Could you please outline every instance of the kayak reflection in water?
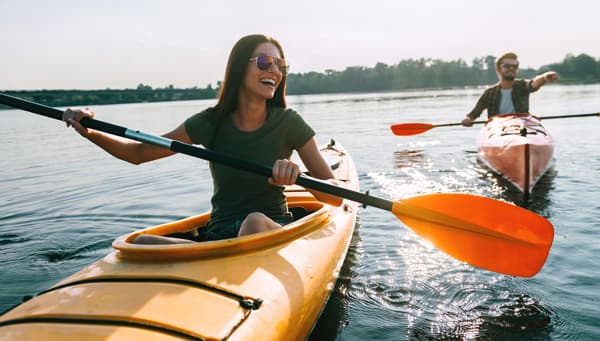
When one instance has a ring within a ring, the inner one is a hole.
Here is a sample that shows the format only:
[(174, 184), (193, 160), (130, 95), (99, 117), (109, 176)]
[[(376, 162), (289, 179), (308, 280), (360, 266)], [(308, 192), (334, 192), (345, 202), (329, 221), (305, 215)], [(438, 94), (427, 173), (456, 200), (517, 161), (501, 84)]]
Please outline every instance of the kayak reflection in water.
[(487, 110), (488, 119), (500, 114), (521, 113), (529, 113), (529, 94), (536, 91), (548, 82), (555, 82), (559, 80), (557, 72), (549, 71), (537, 76), (533, 80), (515, 79), (518, 72), (519, 63), (516, 53), (508, 52), (499, 57), (496, 61), (496, 73), (500, 81), (485, 91), (479, 99), (475, 107), (466, 117), (461, 123), (464, 126), (468, 127), (472, 126), (474, 121), (482, 114), (483, 110)]
[[(262, 35), (249, 35), (240, 39), (234, 46), (229, 56), (223, 82), (219, 92), (217, 104), (191, 116), (173, 130), (162, 136), (189, 144), (200, 144), (212, 150), (242, 159), (265, 165), (272, 165), (273, 172), (269, 180), (265, 177), (211, 162), (210, 167), (214, 187), (213, 191), (211, 217), (206, 228), (201, 229), (200, 240), (221, 240), (276, 229), (294, 220), (287, 206), (283, 186), (294, 184), (300, 172), (300, 167), (289, 159), (295, 149), (312, 176), (337, 185), (333, 172), (318, 150), (314, 131), (295, 110), (287, 108), (285, 96), (286, 80), (288, 68), (281, 45), (275, 39)], [(115, 157), (137, 165), (175, 154), (173, 151), (152, 145), (118, 137), (84, 127), (79, 121), (85, 117), (93, 118), (94, 114), (90, 109), (69, 109), (63, 113), (63, 120), (80, 134)], [(150, 235), (141, 235), (134, 242), (146, 244), (191, 243), (191, 240)], [(308, 189), (321, 201), (337, 206), (341, 205), (342, 198)]]

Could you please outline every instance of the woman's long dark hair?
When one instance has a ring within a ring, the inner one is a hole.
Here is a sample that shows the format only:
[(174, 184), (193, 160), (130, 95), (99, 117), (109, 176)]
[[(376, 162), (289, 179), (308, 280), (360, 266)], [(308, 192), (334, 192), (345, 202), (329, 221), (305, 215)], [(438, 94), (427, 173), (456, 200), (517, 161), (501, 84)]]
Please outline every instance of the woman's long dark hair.
[[(226, 115), (230, 114), (236, 110), (238, 106), (238, 98), (239, 90), (242, 85), (248, 65), (250, 65), (249, 60), (257, 46), (263, 43), (271, 43), (276, 46), (279, 51), (281, 58), (285, 58), (282, 48), (278, 41), (273, 38), (258, 34), (256, 35), (249, 35), (241, 38), (234, 46), (229, 56), (224, 79), (218, 94), (218, 101), (214, 108), (218, 111), (219, 121)], [(286, 76), (284, 75), (272, 99), (267, 100), (267, 107), (277, 107), (286, 108), (285, 94), (286, 82)]]

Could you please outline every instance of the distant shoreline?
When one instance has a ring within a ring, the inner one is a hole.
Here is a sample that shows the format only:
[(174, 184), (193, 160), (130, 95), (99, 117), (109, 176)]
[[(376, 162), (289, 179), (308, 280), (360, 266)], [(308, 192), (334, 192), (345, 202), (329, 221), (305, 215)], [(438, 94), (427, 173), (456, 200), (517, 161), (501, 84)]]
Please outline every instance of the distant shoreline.
[[(464, 60), (445, 61), (429, 58), (403, 60), (393, 65), (378, 63), (373, 67), (355, 66), (347, 67), (344, 71), (328, 70), (322, 72), (294, 73), (288, 74), (286, 93), (292, 95), (357, 93), (361, 92), (365, 93), (435, 89), (445, 89), (487, 86), (497, 83), (494, 55), (476, 59), (469, 65)], [(140, 83), (135, 89), (73, 90), (12, 90), (0, 91), (6, 94), (54, 107), (138, 103), (212, 99), (217, 97), (222, 82), (217, 82), (216, 88), (210, 84), (204, 88), (195, 87), (184, 89), (176, 88), (172, 85), (162, 88), (154, 88)], [(519, 78), (530, 79), (546, 71), (551, 70), (558, 72), (561, 78), (560, 83), (564, 85), (600, 83), (600, 62), (584, 53), (577, 56), (567, 55), (563, 61), (542, 67), (538, 70), (529, 68), (519, 70)]]
[[(77, 90), (16, 90), (0, 91), (0, 93), (20, 98), (52, 107), (85, 106), (100, 105), (166, 102), (212, 99), (216, 99), (217, 94), (217, 90), (208, 93), (202, 89), (193, 88), (189, 89), (177, 89), (159, 89), (148, 91), (139, 92), (134, 89)], [(287, 93), (288, 96), (299, 95), (310, 95), (356, 93), (378, 93), (408, 91), (439, 90), (448, 90), (462, 88), (471, 88), (475, 89), (492, 85), (493, 84), (481, 84), (479, 85), (441, 87), (418, 88), (370, 90), (341, 91), (336, 91), (313, 93), (303, 93), (299, 94)], [(561, 80), (561, 82), (553, 85), (573, 85), (596, 84), (600, 83), (600, 80), (591, 81)], [(11, 107), (5, 106), (0, 104), (0, 110), (11, 109)]]

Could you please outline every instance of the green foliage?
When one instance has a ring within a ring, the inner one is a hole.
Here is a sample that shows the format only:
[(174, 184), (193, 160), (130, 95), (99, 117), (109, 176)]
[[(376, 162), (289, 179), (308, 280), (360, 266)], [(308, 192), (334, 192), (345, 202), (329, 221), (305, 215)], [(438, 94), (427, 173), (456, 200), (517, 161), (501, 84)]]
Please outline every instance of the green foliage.
[[(444, 61), (437, 59), (416, 59), (402, 60), (398, 64), (390, 66), (379, 62), (372, 68), (359, 66), (347, 67), (344, 71), (327, 70), (323, 73), (314, 72), (294, 74), (289, 74), (287, 94), (296, 94), (351, 92), (389, 91), (421, 88), (448, 88), (492, 84), (498, 81), (495, 69), (495, 63), (496, 57), (490, 55), (480, 58), (475, 58), (470, 65), (462, 59), (450, 61)], [(588, 83), (600, 80), (600, 62), (587, 55), (583, 54), (578, 56), (568, 55), (563, 62), (543, 67), (539, 70), (528, 68), (519, 70), (519, 78), (532, 78), (542, 72), (549, 70), (557, 71), (563, 79), (568, 79)]]
[(115, 90), (111, 89), (99, 90), (48, 90), (26, 91), (5, 91), (6, 94), (55, 107), (59, 107), (129, 103), (151, 102), (174, 101), (191, 100), (215, 98), (218, 90), (213, 89), (211, 85), (204, 89), (194, 87), (190, 89), (177, 89), (172, 85), (162, 88), (154, 88), (140, 83), (136, 89), (129, 89)]
[(573, 54), (568, 54), (561, 63), (553, 64), (543, 67), (546, 69), (552, 69), (559, 73), (563, 78), (587, 83), (600, 81), (600, 60), (596, 60), (592, 57), (583, 53), (575, 57)]

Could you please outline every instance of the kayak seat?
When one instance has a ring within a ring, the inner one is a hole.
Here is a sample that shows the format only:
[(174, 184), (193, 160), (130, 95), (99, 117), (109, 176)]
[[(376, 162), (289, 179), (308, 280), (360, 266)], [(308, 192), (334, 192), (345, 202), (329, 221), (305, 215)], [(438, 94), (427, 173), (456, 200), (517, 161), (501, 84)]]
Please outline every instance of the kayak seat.
[(292, 215), (294, 220), (297, 220), (302, 218), (309, 214), (309, 213), (305, 208), (300, 206), (295, 206), (297, 207), (289, 207), (288, 209)]

